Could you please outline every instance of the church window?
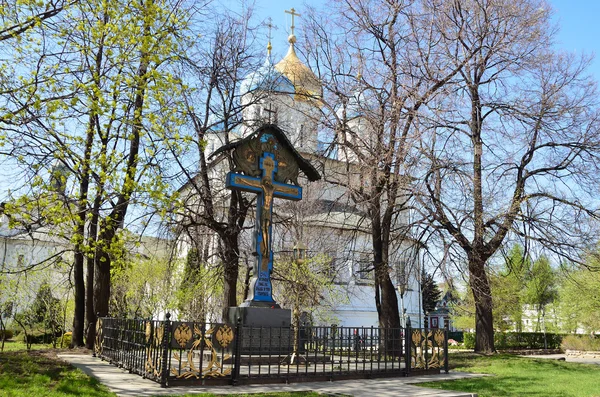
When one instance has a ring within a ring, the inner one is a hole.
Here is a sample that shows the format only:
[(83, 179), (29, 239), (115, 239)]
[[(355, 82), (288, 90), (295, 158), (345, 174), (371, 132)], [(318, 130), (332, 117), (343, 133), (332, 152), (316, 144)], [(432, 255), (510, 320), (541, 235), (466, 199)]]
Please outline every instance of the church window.
[(262, 108), (261, 109), (261, 117), (263, 121), (268, 123), (271, 124), (278, 124), (278, 110), (276, 106), (274, 106), (270, 103)]
[(373, 272), (374, 274), (371, 255), (368, 253), (364, 252), (359, 255), (358, 268), (358, 278), (362, 280), (369, 280), (373, 279)]

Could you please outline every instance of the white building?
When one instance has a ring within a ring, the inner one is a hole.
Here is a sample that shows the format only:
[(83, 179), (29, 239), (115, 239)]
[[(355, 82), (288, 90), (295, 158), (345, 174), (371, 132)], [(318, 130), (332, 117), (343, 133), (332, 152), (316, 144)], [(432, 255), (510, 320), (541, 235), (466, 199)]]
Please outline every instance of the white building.
[(8, 313), (4, 313), (5, 317), (9, 317), (14, 313), (25, 310), (33, 301), (40, 287), (44, 284), (49, 284), (55, 297), (62, 300), (67, 299), (70, 290), (69, 275), (69, 264), (72, 260), (72, 253), (69, 242), (48, 232), (45, 228), (33, 226), (29, 227), (11, 227), (9, 218), (4, 212), (2, 207), (0, 214), (0, 307), (11, 307)]
[[(295, 203), (276, 201), (273, 218), (273, 250), (276, 257), (278, 252), (288, 252), (300, 242), (308, 247), (309, 255), (323, 251), (332, 258), (331, 271), (335, 278), (336, 296), (345, 296), (320, 319), (312, 320), (326, 326), (333, 323), (343, 326), (378, 326), (373, 277), (371, 238), (369, 221), (364, 211), (353, 204), (347, 190), (330, 181), (340, 180), (345, 183), (361, 184), (358, 161), (341, 150), (334, 156), (326, 156), (319, 152), (318, 120), (321, 113), (319, 96), (322, 91), (318, 77), (297, 57), (294, 46), (296, 38), (291, 34), (289, 49), (285, 57), (277, 63), (272, 62), (270, 51), (264, 64), (260, 69), (248, 75), (241, 84), (241, 98), (243, 106), (243, 125), (234, 132), (216, 129), (207, 136), (206, 154), (207, 158), (227, 141), (224, 134), (229, 134), (228, 140), (233, 141), (247, 136), (265, 123), (277, 125), (303, 157), (309, 160), (322, 175), (321, 181), (309, 183), (301, 179), (298, 183), (305, 188), (302, 201)], [(420, 271), (415, 254), (405, 242), (392, 247), (390, 270), (395, 285), (405, 291), (403, 300), (398, 293), (400, 310), (405, 309), (405, 318), (409, 316), (414, 327), (421, 325), (422, 321), (419, 287), (415, 277)], [(225, 176), (229, 169), (222, 156), (210, 164), (209, 177), (216, 183), (225, 183)], [(361, 132), (357, 135), (368, 137), (368, 124), (357, 111), (353, 111), (349, 126)], [(240, 243), (241, 249), (247, 248), (246, 255), (250, 258), (253, 209), (248, 214), (249, 231)], [(218, 247), (215, 235), (201, 243), (213, 253)], [(184, 186), (180, 191), (184, 195), (193, 193)], [(197, 235), (209, 236), (211, 232), (205, 230)], [(361, 95), (357, 95), (354, 102), (362, 100)], [(222, 200), (227, 200), (225, 193)]]

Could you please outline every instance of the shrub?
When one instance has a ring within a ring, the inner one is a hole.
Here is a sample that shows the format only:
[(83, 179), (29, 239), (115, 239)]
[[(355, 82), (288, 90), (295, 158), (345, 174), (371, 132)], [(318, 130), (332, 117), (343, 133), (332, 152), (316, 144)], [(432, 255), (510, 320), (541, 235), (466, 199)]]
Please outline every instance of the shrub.
[(54, 336), (51, 332), (44, 332), (44, 330), (35, 329), (28, 332), (28, 338), (26, 338), (26, 334), (24, 333), (21, 334), (20, 339), (22, 341), (25, 343), (38, 344), (44, 344), (52, 343)]
[(72, 332), (67, 332), (63, 335), (61, 343), (61, 347), (64, 348), (70, 347), (72, 338)]
[[(563, 335), (559, 334), (546, 333), (545, 338), (543, 333), (525, 332), (494, 332), (494, 344), (496, 349), (504, 350), (509, 349), (545, 349), (544, 337), (546, 340), (546, 347), (549, 349), (558, 349), (561, 345)], [(475, 346), (475, 333), (464, 333), (464, 346), (468, 349), (473, 349)]]
[(501, 333), (495, 333), (495, 347), (498, 349), (542, 349), (546, 348), (551, 349), (555, 349), (559, 348), (563, 337), (561, 334), (545, 333), (525, 332), (509, 332)]
[(7, 329), (3, 330), (0, 330), (0, 339), (3, 339), (8, 340), (12, 338), (13, 338), (14, 334), (13, 330)]
[(562, 350), (568, 350), (593, 351), (600, 351), (600, 338), (594, 336), (588, 335), (568, 335), (563, 338), (561, 345)]
[(463, 334), (464, 346), (467, 349), (474, 349), (475, 347), (475, 334), (473, 333), (468, 333), (466, 332)]

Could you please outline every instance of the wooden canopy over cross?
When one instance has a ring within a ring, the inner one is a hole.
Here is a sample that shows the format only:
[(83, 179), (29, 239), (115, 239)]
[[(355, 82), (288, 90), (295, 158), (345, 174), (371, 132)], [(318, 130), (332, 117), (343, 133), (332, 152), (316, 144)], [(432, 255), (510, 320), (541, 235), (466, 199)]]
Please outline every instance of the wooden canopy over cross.
[(237, 142), (218, 149), (212, 156), (234, 148), (233, 157), (235, 169), (227, 174), (226, 185), (229, 189), (249, 192), (257, 195), (254, 254), (256, 258), (253, 277), (251, 281), (249, 298), (241, 306), (256, 306), (279, 307), (272, 297), (271, 275), (273, 267), (272, 234), (272, 222), (273, 200), (277, 198), (296, 201), (302, 199), (302, 189), (297, 182), (299, 171), (303, 172), (309, 180), (314, 181), (320, 179), (320, 175), (312, 165), (296, 152), (283, 132), (274, 125), (266, 125), (250, 136)]

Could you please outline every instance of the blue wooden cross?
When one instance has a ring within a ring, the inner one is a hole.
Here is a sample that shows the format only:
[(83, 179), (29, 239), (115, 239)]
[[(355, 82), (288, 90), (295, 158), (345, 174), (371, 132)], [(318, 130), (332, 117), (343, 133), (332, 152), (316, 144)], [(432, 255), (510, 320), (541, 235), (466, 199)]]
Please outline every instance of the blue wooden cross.
[(274, 177), (278, 169), (278, 162), (273, 153), (263, 152), (260, 158), (259, 166), (262, 171), (262, 177), (254, 177), (231, 172), (227, 173), (226, 186), (230, 189), (241, 190), (257, 194), (257, 204), (255, 232), (255, 248), (256, 262), (253, 277), (251, 281), (249, 297), (242, 306), (261, 306), (278, 307), (272, 296), (272, 289), (271, 276), (273, 265), (272, 238), (272, 221), (273, 199), (278, 198), (296, 201), (302, 199), (302, 188), (295, 185), (276, 182)]

